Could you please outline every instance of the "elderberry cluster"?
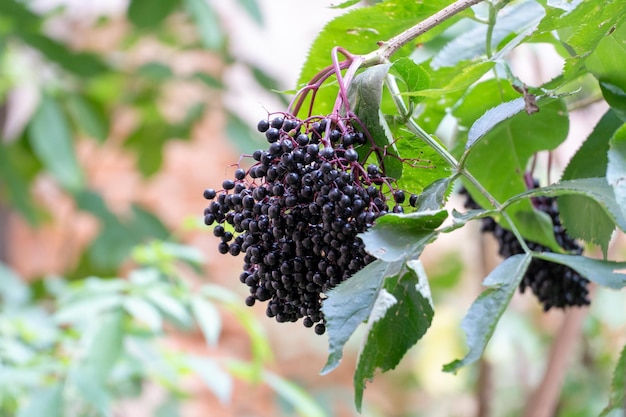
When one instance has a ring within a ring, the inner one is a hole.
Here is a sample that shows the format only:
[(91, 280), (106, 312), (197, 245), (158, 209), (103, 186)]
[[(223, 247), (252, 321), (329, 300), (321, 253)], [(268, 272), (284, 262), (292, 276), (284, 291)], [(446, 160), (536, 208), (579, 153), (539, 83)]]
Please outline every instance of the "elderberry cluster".
[[(552, 307), (560, 308), (589, 305), (587, 285), (589, 281), (567, 266), (539, 259), (533, 258), (520, 284), (519, 288), (522, 293), (529, 287), (543, 305), (544, 311), (548, 311)], [(569, 253), (577, 255), (582, 254), (582, 249), (574, 239), (568, 235), (561, 223), (556, 198), (542, 196), (531, 198), (535, 208), (549, 215), (552, 220), (555, 239), (559, 245)], [(482, 218), (482, 232), (493, 234), (499, 245), (499, 254), (505, 259), (514, 255), (525, 253), (520, 243), (512, 232), (500, 226), (492, 217)], [(525, 241), (530, 250), (541, 252), (553, 252), (550, 248), (531, 241)], [(476, 209), (480, 208), (465, 189), (460, 192), (467, 195), (465, 207), (471, 209)], [(534, 187), (537, 188), (539, 184), (535, 180)]]
[[(245, 255), (240, 281), (249, 287), (250, 294), (245, 302), (250, 307), (258, 301), (268, 302), (266, 314), (280, 322), (294, 322), (302, 318), (305, 327), (313, 327), (317, 334), (325, 333), (325, 321), (320, 308), (325, 292), (351, 276), (375, 259), (364, 250), (364, 245), (357, 235), (371, 226), (378, 217), (390, 211), (401, 214), (406, 196), (402, 190), (392, 190), (390, 183), (376, 164), (361, 165), (356, 147), (365, 144), (366, 138), (362, 132), (355, 128), (351, 119), (313, 118), (303, 122), (288, 114), (282, 114), (269, 120), (261, 120), (257, 127), (269, 143), (268, 149), (255, 151), (251, 156), (254, 161), (251, 168), (236, 168), (233, 179), (222, 182), (222, 190), (206, 189), (203, 196), (211, 201), (204, 213), (204, 224), (213, 225), (213, 234), (221, 239), (217, 249), (222, 254)], [(411, 195), (408, 201), (414, 206), (417, 196)], [(391, 193), (394, 199), (390, 206), (386, 193)]]

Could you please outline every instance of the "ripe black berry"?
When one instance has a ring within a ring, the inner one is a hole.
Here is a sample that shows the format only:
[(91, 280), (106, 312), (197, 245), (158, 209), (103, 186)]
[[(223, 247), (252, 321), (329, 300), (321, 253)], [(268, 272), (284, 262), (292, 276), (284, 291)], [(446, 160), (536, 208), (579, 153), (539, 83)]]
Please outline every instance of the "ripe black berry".
[(233, 178), (222, 182), (222, 192), (207, 188), (202, 195), (210, 201), (204, 212), (204, 223), (213, 226), (213, 234), (219, 238), (218, 252), (234, 256), (243, 255), (243, 272), (238, 279), (250, 288), (245, 303), (251, 306), (258, 301), (267, 303), (266, 314), (280, 322), (292, 322), (301, 319), (306, 327), (313, 327), (317, 334), (324, 334), (326, 327), (321, 308), (324, 293), (353, 275), (375, 259), (366, 252), (358, 235), (373, 225), (377, 218), (389, 211), (388, 198), (390, 192), (393, 197), (393, 212), (403, 212), (404, 192), (392, 189), (393, 180), (386, 177), (375, 163), (364, 168), (358, 161), (358, 153), (353, 147), (365, 142), (365, 135), (356, 131), (350, 118), (340, 121), (324, 118), (302, 122), (289, 114), (258, 122), (257, 128), (269, 141), (268, 150), (257, 150), (251, 155), (252, 165), (249, 169), (237, 168)]
[(270, 124), (268, 120), (260, 120), (257, 125), (257, 127), (258, 131), (262, 133), (267, 131), (269, 129), (270, 125)]

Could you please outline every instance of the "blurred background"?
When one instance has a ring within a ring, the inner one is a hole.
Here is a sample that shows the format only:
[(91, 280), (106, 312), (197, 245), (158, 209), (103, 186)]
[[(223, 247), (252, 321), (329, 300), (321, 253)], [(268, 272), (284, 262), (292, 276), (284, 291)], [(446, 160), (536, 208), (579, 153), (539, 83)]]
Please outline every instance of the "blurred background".
[[(217, 240), (202, 222), (204, 188), (217, 186), (231, 174), (240, 157), (266, 145), (253, 128), (267, 113), (285, 109), (299, 74), (310, 44), (326, 22), (345, 11), (329, 7), (335, 2), (314, 0), (88, 0), (1, 0), (0, 13), (0, 416), (122, 416), (354, 416), (352, 374), (359, 347), (359, 332), (347, 346), (342, 365), (330, 375), (318, 376), (326, 360), (327, 339), (296, 323), (279, 324), (265, 317), (264, 306), (244, 307), (247, 288), (238, 281), (241, 259), (217, 254)], [(619, 350), (626, 342), (625, 294), (595, 288), (591, 309), (543, 312), (531, 294), (516, 295), (496, 332), (481, 363), (452, 376), (441, 372), (442, 365), (465, 354), (460, 321), (481, 288), (480, 281), (499, 261), (495, 244), (480, 234), (478, 225), (470, 225), (428, 247), (423, 256), (437, 308), (432, 328), (394, 372), (378, 376), (366, 389), (363, 416), (518, 416), (538, 391), (551, 390), (561, 416), (596, 416), (607, 403), (607, 389)], [(561, 62), (552, 51), (538, 46), (519, 49), (511, 59), (523, 81), (536, 86), (560, 72)], [(561, 168), (607, 109), (598, 102), (571, 111), (570, 137), (555, 154), (556, 170)], [(625, 259), (622, 234), (611, 245), (610, 259)], [(450, 207), (462, 208), (462, 201), (452, 198)]]

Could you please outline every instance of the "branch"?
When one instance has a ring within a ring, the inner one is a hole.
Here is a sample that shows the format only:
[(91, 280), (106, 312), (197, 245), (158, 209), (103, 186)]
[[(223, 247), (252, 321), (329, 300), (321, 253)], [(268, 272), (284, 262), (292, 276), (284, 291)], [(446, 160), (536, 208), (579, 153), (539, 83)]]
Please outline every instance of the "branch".
[(419, 23), (387, 41), (383, 41), (379, 42), (380, 48), (376, 51), (365, 56), (366, 63), (370, 65), (387, 62), (392, 55), (405, 45), (421, 35), (432, 29), (446, 20), (466, 9), (484, 0), (458, 0), (431, 16)]

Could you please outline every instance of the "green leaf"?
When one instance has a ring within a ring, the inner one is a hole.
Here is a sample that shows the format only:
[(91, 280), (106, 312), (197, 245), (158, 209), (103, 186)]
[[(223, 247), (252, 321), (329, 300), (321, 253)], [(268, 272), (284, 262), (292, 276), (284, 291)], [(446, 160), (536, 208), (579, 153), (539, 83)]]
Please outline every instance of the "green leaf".
[(226, 135), (239, 150), (243, 153), (250, 154), (261, 146), (262, 142), (259, 138), (263, 138), (259, 134), (249, 127), (249, 125), (232, 112), (227, 112), (226, 131)]
[(437, 180), (425, 188), (422, 193), (420, 193), (416, 201), (415, 208), (416, 206), (416, 211), (439, 210), (445, 205), (446, 196), (450, 183), (451, 178), (449, 177)]
[[(529, 159), (538, 151), (554, 149), (567, 137), (569, 123), (565, 106), (561, 99), (543, 105), (540, 111), (531, 115), (520, 113), (499, 123), (465, 152), (463, 159), (466, 167), (497, 201), (501, 202), (517, 194), (524, 192), (527, 188), (524, 176)], [(468, 93), (460, 106), (455, 109), (454, 114), (459, 120), (460, 125), (468, 127), (489, 109), (495, 107), (503, 101), (508, 101), (520, 96), (511, 87), (496, 80), (490, 80), (477, 85)], [(534, 209), (531, 202), (527, 200), (507, 209), (507, 212), (525, 238), (551, 248), (557, 251), (559, 247), (554, 238), (551, 221), (548, 216)], [(466, 184), (473, 198), (483, 207), (490, 207), (489, 202), (473, 188)], [(465, 133), (460, 129), (461, 143)], [(503, 226), (508, 227), (504, 221)]]
[(619, 48), (613, 52), (620, 55), (623, 50), (623, 46), (613, 44), (609, 35), (626, 20), (624, 12), (626, 4), (623, 0), (607, 0), (600, 4), (593, 2), (584, 2), (562, 20), (561, 27), (568, 24), (569, 30), (560, 32), (567, 35), (561, 39), (574, 51), (574, 56), (567, 59), (564, 68), (565, 78), (574, 77), (592, 55), (589, 54), (601, 46), (600, 54), (604, 55), (602, 59), (608, 57), (602, 53), (615, 46)]
[[(588, 178), (605, 176), (608, 164), (609, 141), (616, 131), (623, 123), (613, 110), (608, 110), (596, 125), (593, 130), (575, 154), (570, 160), (562, 175), (561, 180), (569, 180), (581, 178)], [(564, 208), (560, 207), (562, 212)]]
[(339, 4), (330, 6), (331, 9), (344, 9), (356, 4), (360, 3), (361, 0), (348, 0)]
[(305, 390), (292, 382), (285, 379), (269, 371), (263, 371), (263, 381), (278, 394), (281, 398), (289, 403), (294, 409), (296, 415), (303, 417), (327, 417), (326, 413)]
[(342, 357), (343, 348), (345, 344), (360, 324), (368, 318), (389, 264), (380, 260), (376, 260), (329, 291), (328, 296), (322, 303), (322, 311), (326, 320), (326, 326), (329, 342), (329, 354), (327, 362), (321, 372), (322, 376), (337, 368)]
[(26, 404), (22, 404), (17, 414), (17, 417), (39, 417), (43, 416), (50, 417), (63, 417), (63, 383), (58, 383), (46, 388), (40, 388), (31, 393), (30, 399)]
[(593, 259), (582, 256), (560, 254), (549, 252), (544, 252), (540, 254), (532, 255), (538, 258), (568, 266), (576, 271), (582, 276), (600, 285), (615, 289), (623, 289), (626, 285), (626, 274), (614, 271), (626, 269), (626, 262), (615, 262)]
[(84, 133), (96, 139), (101, 142), (105, 141), (109, 133), (109, 129), (107, 117), (103, 109), (99, 108), (96, 103), (83, 96), (76, 94), (68, 96), (67, 103), (67, 107), (75, 125), (79, 126)]
[(191, 357), (187, 360), (190, 367), (202, 380), (206, 385), (215, 395), (222, 404), (226, 404), (231, 398), (233, 387), (233, 379), (228, 373), (223, 370), (217, 362), (209, 358), (201, 357)]
[(492, 335), (501, 316), (506, 309), (528, 267), (532, 258), (529, 254), (524, 255), (520, 254), (506, 259), (499, 265), (485, 278), (483, 285), (488, 287), (473, 303), (462, 322), (462, 327), (466, 334), (469, 351), (463, 359), (459, 359), (445, 365), (443, 369), (446, 372), (456, 372), (461, 368), (471, 364), (480, 359)]
[[(451, 0), (434, 0), (418, 2), (399, 0), (388, 0), (372, 6), (354, 9), (334, 19), (325, 26), (315, 40), (302, 67), (301, 75), (298, 80), (298, 86), (303, 86), (307, 83), (322, 69), (332, 64), (330, 52), (334, 46), (340, 45), (353, 54), (365, 54), (377, 49), (377, 42), (389, 39), (440, 10), (452, 2)], [(319, 90), (316, 96), (313, 114), (328, 114), (337, 96), (338, 87), (334, 86)], [(432, 30), (419, 37), (419, 42), (425, 42), (432, 39), (460, 18), (456, 16), (443, 22)], [(411, 52), (412, 44), (396, 53), (395, 57), (406, 56)]]
[(203, 72), (195, 72), (192, 76), (192, 78), (197, 79), (204, 83), (207, 86), (214, 89), (221, 90), (225, 88), (225, 87), (222, 81), (215, 77), (210, 74)]
[(152, 81), (157, 83), (161, 83), (172, 78), (174, 74), (172, 70), (169, 66), (159, 62), (149, 62), (142, 65), (138, 68), (136, 72), (139, 76), (144, 77)]
[(622, 121), (626, 121), (626, 91), (619, 87), (610, 83), (601, 81), (600, 83), (600, 88), (604, 98), (614, 112), (619, 116)]
[(366, 380), (372, 379), (377, 368), (383, 372), (395, 368), (408, 350), (425, 334), (431, 323), (434, 313), (430, 298), (427, 279), (419, 261), (409, 261), (399, 274), (386, 279), (383, 287), (378, 294), (367, 323), (368, 331), (358, 359), (357, 368), (354, 375), (355, 401), (356, 408), (360, 412)]
[(184, 327), (190, 327), (193, 321), (186, 307), (182, 302), (166, 292), (163, 288), (157, 287), (145, 293), (147, 299), (166, 315), (176, 323)]
[(264, 21), (262, 13), (257, 0), (238, 0), (239, 3), (253, 20), (259, 25), (263, 25)]
[(494, 67), (495, 63), (490, 61), (472, 62), (465, 61), (452, 68), (443, 68), (430, 73), (431, 84), (431, 88), (427, 89), (404, 93), (402, 95), (411, 96), (422, 96), (440, 99), (442, 95), (454, 92), (461, 92), (465, 90), (479, 79)]
[(97, 316), (102, 314), (117, 307), (122, 303), (123, 299), (120, 294), (112, 294), (101, 294), (95, 295), (91, 294), (87, 297), (71, 302), (64, 303), (61, 308), (54, 315), (54, 320), (60, 324), (72, 324), (81, 323), (87, 320), (92, 320)]
[[(608, 35), (602, 38), (593, 52), (585, 61), (585, 66), (599, 81), (605, 100), (614, 108), (618, 111), (623, 120), (626, 120), (626, 77), (623, 64), (626, 60), (626, 23), (623, 23)], [(626, 7), (626, 3), (622, 6)]]
[(57, 181), (68, 190), (75, 191), (83, 188), (83, 176), (76, 157), (72, 139), (66, 119), (57, 103), (51, 96), (43, 95), (38, 109), (29, 126), (29, 140), (34, 152)]
[(72, 52), (64, 45), (47, 36), (42, 35), (38, 33), (26, 32), (22, 32), (18, 31), (17, 34), (28, 44), (32, 47), (38, 49), (44, 56), (58, 65), (65, 70), (71, 72), (80, 77), (88, 78), (97, 76), (109, 70), (106, 64), (104, 64), (98, 56), (94, 54), (82, 52)]
[(107, 312), (94, 321), (90, 330), (92, 336), (89, 343), (83, 365), (91, 370), (91, 377), (96, 379), (99, 383), (104, 384), (121, 354), (124, 335), (124, 316), (121, 309), (117, 308)]
[(144, 238), (151, 238), (163, 240), (170, 237), (171, 233), (159, 218), (153, 213), (142, 207), (137, 204), (132, 204), (131, 207), (132, 218), (128, 222), (128, 228), (132, 231), (132, 235), (136, 236), (136, 242)]
[(438, 210), (436, 211), (425, 211), (406, 214), (387, 214), (379, 218), (373, 226), (359, 236), (364, 243), (368, 253), (387, 262), (392, 262), (418, 256), (426, 245), (432, 241), (437, 235), (436, 228), (440, 226), (447, 217), (447, 210)]
[(193, 18), (201, 40), (204, 47), (214, 50), (220, 49), (224, 43), (224, 37), (218, 17), (207, 1), (203, 0), (184, 0), (189, 13)]
[(208, 302), (205, 298), (198, 296), (191, 297), (191, 310), (200, 328), (209, 347), (215, 347), (218, 341), (221, 329), (221, 319), (218, 311), (214, 304)]
[(468, 133), (468, 139), (465, 145), (467, 149), (474, 145), (479, 139), (483, 137), (491, 130), (501, 122), (514, 116), (524, 110), (525, 106), (524, 98), (521, 97), (516, 99), (502, 103), (495, 107), (490, 109), (486, 112), (477, 120), (473, 123)]
[(614, 192), (617, 204), (621, 209), (623, 218), (626, 218), (626, 125), (623, 126), (617, 130), (611, 139), (610, 144), (610, 149), (608, 153), (608, 165), (606, 177)]
[[(541, 5), (534, 1), (521, 2), (501, 9), (501, 14), (497, 19), (492, 32), (491, 47), (494, 48), (507, 37), (512, 33), (520, 33), (536, 26), (541, 20), (545, 14), (545, 10)], [(435, 68), (455, 65), (462, 60), (473, 59), (486, 53), (486, 43), (487, 25), (479, 24), (474, 29), (470, 30), (455, 38), (447, 44), (433, 57), (432, 64)]]
[(602, 412), (599, 417), (608, 417), (613, 416), (614, 411), (618, 411), (617, 417), (620, 411), (622, 412), (621, 416), (624, 417), (624, 404), (626, 404), (626, 344), (622, 350), (615, 369), (609, 395), (609, 403), (605, 409)]
[[(538, 189), (530, 190), (520, 194), (514, 198), (528, 197), (541, 195), (554, 196), (574, 194), (580, 197), (577, 201), (577, 218), (567, 225), (569, 234), (569, 227), (574, 227), (576, 237), (581, 235), (584, 237), (588, 236), (591, 242), (600, 244), (604, 251), (609, 241), (598, 241), (598, 231), (607, 230), (613, 231), (616, 225), (626, 231), (626, 217), (622, 214), (622, 209), (616, 201), (613, 190), (604, 178), (585, 178), (565, 181)], [(559, 200), (559, 207), (561, 203), (562, 196)]]
[(35, 226), (39, 224), (40, 219), (29, 192), (29, 186), (24, 175), (20, 171), (14, 157), (12, 159), (13, 148), (0, 143), (0, 179), (3, 185), (2, 191), (9, 200), (13, 207), (18, 210), (31, 226)]
[(451, 171), (446, 161), (428, 144), (421, 138), (416, 135), (407, 128), (404, 120), (398, 117), (394, 117), (387, 116), (389, 120), (389, 125), (399, 153), (402, 158), (403, 169), (402, 176), (397, 182), (397, 187), (412, 194), (417, 194), (422, 192), (428, 186), (439, 179), (447, 177), (451, 175)]
[(171, 14), (180, 2), (176, 0), (131, 0), (128, 8), (127, 15), (130, 21), (136, 26), (141, 28), (152, 29), (158, 28), (166, 17)]
[(0, 262), (0, 296), (2, 300), (2, 306), (6, 308), (6, 306), (19, 306), (28, 302), (31, 296), (30, 289), (14, 271), (2, 262)]
[[(382, 96), (382, 89), (384, 80), (392, 64), (381, 64), (367, 69), (355, 77), (348, 88), (348, 99), (351, 109), (364, 125), (379, 150), (375, 150), (382, 170), (386, 176), (397, 179), (401, 177), (403, 166), (398, 156), (398, 152), (391, 134), (382, 114), (380, 107)], [(365, 158), (370, 148), (359, 147), (359, 154), (361, 161)], [(384, 156), (379, 154), (383, 151)]]
[(124, 299), (123, 304), (123, 308), (132, 316), (134, 320), (146, 325), (152, 332), (156, 333), (162, 331), (162, 318), (160, 312), (150, 303), (139, 296), (129, 296)]
[[(590, 243), (598, 244), (606, 255), (608, 248), (608, 243), (615, 228), (615, 224), (603, 208), (586, 197), (574, 195), (564, 195), (559, 198), (558, 203), (562, 223), (570, 236), (577, 239), (582, 239)], [(613, 110), (609, 110), (600, 120), (592, 132), (570, 161), (563, 173), (562, 180), (569, 180), (581, 178), (603, 177), (607, 174), (609, 145), (609, 141), (613, 134), (623, 123)], [(581, 212), (586, 214), (583, 218)]]
[(94, 370), (90, 367), (80, 367), (72, 370), (69, 376), (71, 382), (74, 386), (76, 391), (81, 395), (86, 404), (92, 409), (96, 410), (99, 415), (103, 416), (107, 416), (111, 414), (110, 410), (112, 401), (111, 393), (103, 383), (93, 375)]
[[(408, 92), (422, 91), (430, 87), (430, 78), (428, 72), (409, 58), (401, 58), (393, 62), (392, 71), (398, 75), (404, 84)], [(420, 96), (409, 96), (409, 103), (413, 105), (417, 104), (421, 98)]]
[(293, 406), (296, 414), (302, 417), (327, 417), (326, 413), (311, 397), (305, 390), (293, 383), (269, 371), (264, 371), (262, 376), (265, 383), (270, 387), (283, 399)]

